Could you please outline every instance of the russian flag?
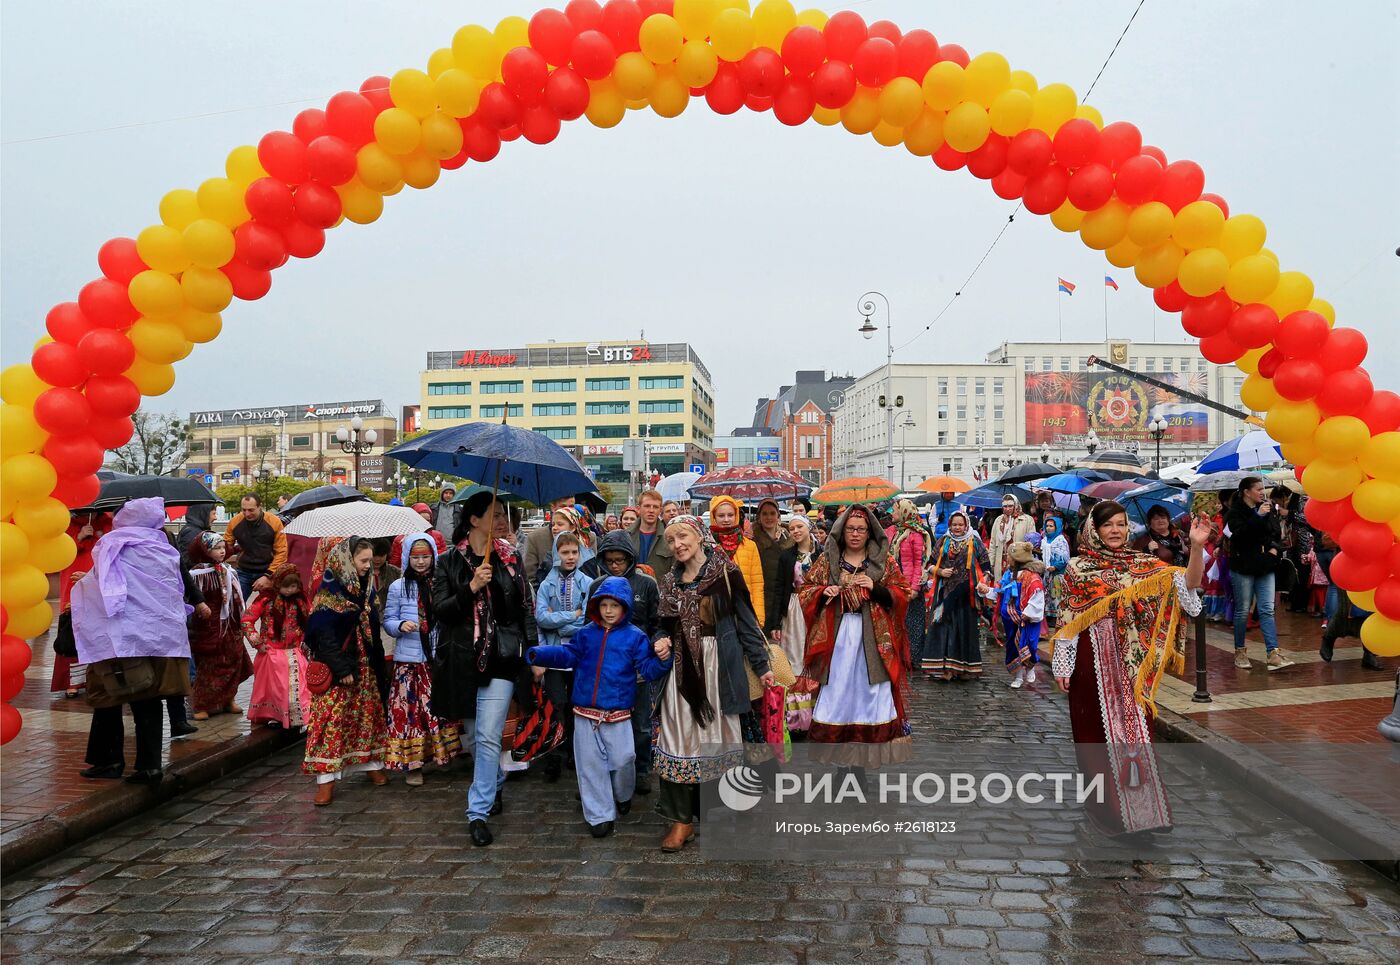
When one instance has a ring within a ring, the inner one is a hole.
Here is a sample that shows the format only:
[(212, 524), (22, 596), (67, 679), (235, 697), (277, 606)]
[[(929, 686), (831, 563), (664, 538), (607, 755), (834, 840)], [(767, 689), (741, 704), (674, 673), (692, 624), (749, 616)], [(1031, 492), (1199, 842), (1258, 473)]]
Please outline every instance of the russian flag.
[(1105, 286), (1111, 288), (1116, 291), (1119, 287), (1115, 280), (1109, 275), (1105, 275), (1104, 280)]
[(1076, 286), (1072, 283), (1062, 278), (1058, 278), (1058, 291), (1072, 296)]

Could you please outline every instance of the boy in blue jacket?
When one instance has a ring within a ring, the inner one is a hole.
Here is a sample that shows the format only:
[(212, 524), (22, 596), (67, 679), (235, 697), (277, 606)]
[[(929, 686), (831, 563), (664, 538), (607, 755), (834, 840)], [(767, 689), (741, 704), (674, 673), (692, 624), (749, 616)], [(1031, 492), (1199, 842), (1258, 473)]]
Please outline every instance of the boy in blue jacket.
[[(562, 531), (555, 537), (552, 568), (540, 584), (535, 598), (535, 613), (540, 646), (558, 646), (566, 644), (585, 626), (588, 595), (593, 580), (579, 569), (583, 547), (579, 537), (571, 531)], [(553, 669), (542, 678), (541, 685), (558, 709), (567, 729), (572, 730), (572, 717), (569, 712), (570, 674), (564, 669)], [(562, 747), (542, 756), (541, 763), (545, 781), (551, 783), (557, 781), (561, 773), (566, 750)]]
[(574, 728), (573, 743), (576, 770), (585, 818), (594, 837), (603, 838), (613, 832), (616, 817), (629, 811), (635, 783), (635, 751), (630, 721), (639, 673), (646, 680), (660, 679), (671, 667), (670, 643), (664, 640), (652, 644), (645, 633), (628, 621), (633, 601), (631, 586), (624, 577), (609, 577), (603, 580), (588, 602), (589, 623), (571, 638), (567, 645), (533, 647), (526, 655), (538, 678), (546, 668), (574, 670), (573, 703)]

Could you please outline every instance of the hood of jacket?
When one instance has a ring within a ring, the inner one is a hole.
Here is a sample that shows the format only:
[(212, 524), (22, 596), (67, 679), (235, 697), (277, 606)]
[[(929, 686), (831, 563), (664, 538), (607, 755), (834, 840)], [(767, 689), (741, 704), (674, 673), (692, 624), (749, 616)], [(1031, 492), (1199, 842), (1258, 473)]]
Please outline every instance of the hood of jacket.
[(853, 513), (863, 515), (870, 529), (865, 549), (868, 561), (866, 573), (877, 584), (883, 578), (889, 550), (888, 539), (875, 514), (864, 505), (858, 504), (845, 509), (835, 522), (828, 537), (825, 550), (831, 575), (839, 574), (843, 554), (842, 543), (846, 526)]
[(195, 527), (202, 531), (211, 530), (211, 517), (214, 507), (210, 505), (193, 505), (187, 508), (184, 518), (184, 525)]
[(400, 569), (403, 574), (407, 574), (410, 568), (409, 558), (413, 547), (419, 543), (424, 543), (429, 547), (435, 564), (439, 554), (436, 542), (427, 532), (420, 532), (406, 535), (401, 548), (401, 559), (402, 565)]
[[(628, 558), (628, 568), (621, 577), (625, 579), (633, 575), (637, 562), (631, 539), (627, 530), (615, 530), (605, 534), (599, 544), (597, 555), (601, 559), (606, 552), (622, 552)], [(606, 572), (605, 564), (599, 572)]]
[(620, 603), (624, 609), (624, 614), (618, 625), (623, 626), (629, 622), (633, 605), (633, 595), (630, 583), (625, 577), (608, 576), (592, 590), (587, 609), (587, 617), (602, 626), (598, 603), (604, 598), (610, 598)]
[[(579, 557), (574, 572), (578, 572), (581, 567), (589, 560), (594, 558), (595, 554), (582, 538), (574, 533), (570, 533), (578, 539), (579, 549)], [(553, 539), (552, 560), (552, 568), (560, 572), (561, 562), (558, 547), (559, 538), (566, 534), (561, 533)]]

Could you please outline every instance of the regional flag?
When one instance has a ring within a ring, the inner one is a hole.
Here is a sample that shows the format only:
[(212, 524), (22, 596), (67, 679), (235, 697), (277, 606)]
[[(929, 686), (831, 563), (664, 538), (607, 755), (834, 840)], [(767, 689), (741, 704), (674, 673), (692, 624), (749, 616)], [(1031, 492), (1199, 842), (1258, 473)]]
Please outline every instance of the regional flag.
[(1062, 278), (1058, 278), (1058, 291), (1072, 296), (1076, 286), (1072, 283)]
[(1116, 291), (1119, 287), (1115, 280), (1109, 275), (1105, 275), (1104, 280), (1105, 286), (1111, 288)]

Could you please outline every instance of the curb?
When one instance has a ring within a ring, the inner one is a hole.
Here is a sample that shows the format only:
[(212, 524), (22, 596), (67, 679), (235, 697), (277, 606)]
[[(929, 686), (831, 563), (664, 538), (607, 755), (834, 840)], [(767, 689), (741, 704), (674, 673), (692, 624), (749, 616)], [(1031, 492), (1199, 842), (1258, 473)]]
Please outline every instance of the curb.
[(245, 736), (179, 759), (166, 768), (166, 778), (155, 788), (119, 782), (80, 801), (66, 805), (45, 816), (4, 834), (0, 841), (0, 874), (7, 877), (44, 860), (117, 824), (177, 797), (184, 792), (206, 785), (223, 776), (303, 740), (302, 734), (261, 727)]
[(1400, 882), (1400, 828), (1383, 816), (1294, 772), (1280, 773), (1279, 765), (1250, 746), (1218, 734), (1170, 710), (1161, 709), (1155, 723), (1157, 735), (1170, 742), (1198, 744), (1205, 748), (1215, 766), (1240, 785), (1316, 831), (1352, 855), (1390, 855), (1385, 858), (1363, 858), (1357, 859), (1394, 882)]

